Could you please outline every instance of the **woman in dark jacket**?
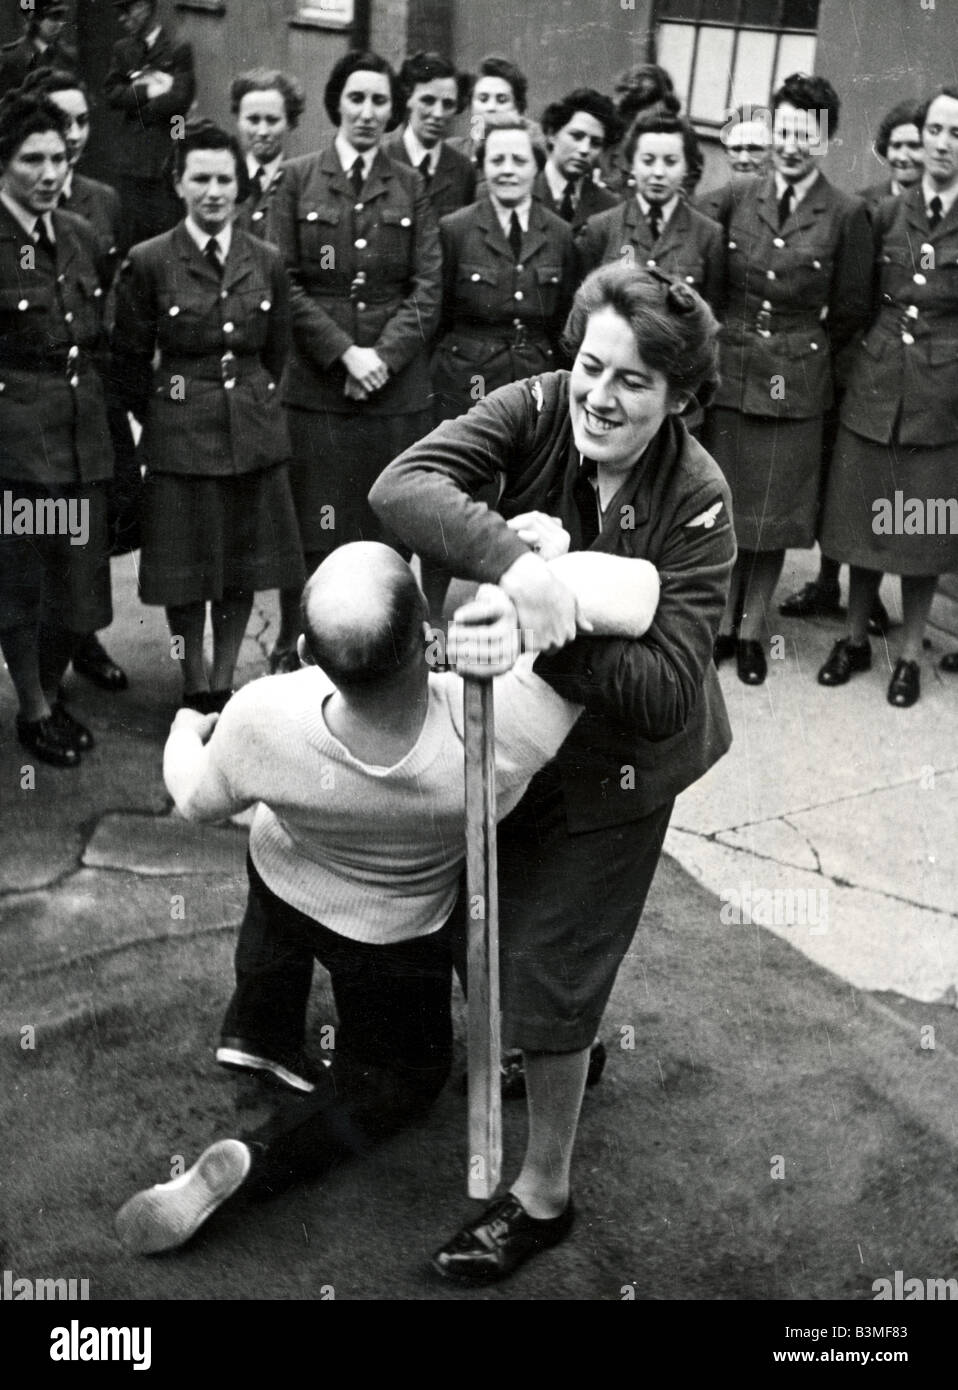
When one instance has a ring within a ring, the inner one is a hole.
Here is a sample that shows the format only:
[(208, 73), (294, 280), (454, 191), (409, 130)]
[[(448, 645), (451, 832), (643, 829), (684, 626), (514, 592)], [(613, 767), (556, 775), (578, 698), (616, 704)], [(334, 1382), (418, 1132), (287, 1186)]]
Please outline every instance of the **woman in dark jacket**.
[[(511, 1190), (438, 1252), (433, 1262), (440, 1275), (472, 1281), (500, 1278), (533, 1253), (561, 1240), (571, 1227), (570, 1163), (591, 1045), (622, 957), (630, 944), (659, 857), (674, 798), (727, 751), (731, 735), (711, 655), (735, 553), (727, 486), (718, 468), (677, 417), (692, 394), (706, 395), (715, 371), (715, 319), (692, 288), (656, 273), (609, 265), (589, 276), (576, 299), (567, 336), (578, 351), (571, 373), (551, 372), (504, 387), (406, 452), (381, 476), (370, 498), (385, 522), (422, 556), (451, 562), (467, 578), (497, 582), (515, 601), (519, 626), (534, 633), (538, 674), (586, 710), (550, 767), (536, 777), (519, 807), (502, 824), (498, 841), (504, 1042), (524, 1049), (530, 1128), (523, 1170)], [(655, 621), (640, 641), (575, 636), (575, 601), (543, 563), (560, 519), (572, 547), (648, 559), (660, 570), (661, 592)], [(496, 511), (475, 500), (502, 469), (506, 482)]]
[(745, 684), (762, 684), (768, 672), (761, 637), (788, 547), (812, 547), (816, 536), (822, 475), (823, 418), (834, 397), (833, 362), (867, 318), (871, 276), (871, 240), (867, 213), (861, 201), (836, 190), (816, 168), (837, 123), (840, 100), (827, 80), (794, 73), (774, 95), (773, 168), (771, 173), (725, 187), (715, 209), (726, 231), (727, 289), (721, 360), (721, 383), (702, 439), (725, 473), (732, 491), (739, 556), (715, 660), (735, 655), (739, 677)]
[[(214, 126), (200, 125), (174, 144), (175, 189), (185, 204), (186, 216), (173, 230), (134, 247), (118, 278), (113, 369), (129, 409), (144, 425), (138, 452), (147, 469), (139, 591), (144, 603), (165, 605), (175, 651), (183, 662), (183, 703), (202, 712), (220, 711), (229, 698), (235, 666), (255, 591), (303, 581), (303, 567), (287, 474), (289, 442), (278, 390), (289, 340), (288, 283), (278, 251), (230, 224), (239, 192), (245, 189), (245, 171), (235, 138)], [(213, 661), (209, 676), (203, 664), (203, 641), (207, 601), (212, 605)], [(157, 347), (161, 355), (154, 373), (152, 362)]]
[(59, 683), (80, 636), (107, 625), (111, 620), (106, 490), (113, 464), (105, 402), (97, 362), (102, 345), (104, 295), (94, 233), (85, 221), (56, 207), (68, 168), (65, 115), (45, 98), (13, 96), (0, 109), (0, 359), (0, 495), (4, 510), (0, 539), (0, 648), (18, 697), (17, 731), (20, 742), (39, 759), (57, 766), (74, 768), (93, 743), (92, 735), (66, 709), (58, 697)]
[[(389, 64), (377, 55), (353, 51), (336, 63), (323, 94), (326, 110), (339, 132), (328, 149), (289, 161), (274, 207), (274, 229), (291, 278), (293, 349), (285, 391), (293, 452), (291, 479), (302, 545), (309, 573), (338, 545), (360, 539), (388, 539), (365, 501), (370, 487), (387, 463), (432, 426), (427, 352), (439, 320), (441, 271), (438, 229), (422, 176), (387, 157), (381, 148), (383, 132), (401, 115), (396, 78)], [(281, 595), (281, 627), (270, 663), (273, 670), (296, 669), (300, 594), (298, 584)]]
[(689, 122), (664, 108), (655, 107), (638, 114), (625, 141), (624, 153), (632, 169), (635, 193), (622, 204), (589, 218), (578, 236), (577, 247), (581, 274), (586, 274), (600, 265), (628, 258), (639, 266), (655, 267), (694, 286), (720, 318), (725, 290), (725, 246), (720, 225), (691, 207), (683, 196), (689, 170), (702, 165), (697, 139)]
[(909, 707), (919, 698), (922, 640), (939, 574), (958, 568), (958, 518), (953, 516), (958, 459), (958, 291), (954, 269), (958, 256), (958, 88), (942, 88), (920, 116), (926, 173), (908, 193), (882, 202), (875, 215), (876, 290), (873, 321), (855, 357), (841, 411), (841, 422), (826, 494), (821, 540), (823, 553), (851, 565), (847, 636), (838, 641), (818, 677), (822, 685), (838, 686), (872, 665), (866, 623), (883, 572), (901, 575), (904, 626), (900, 651), (886, 695), (892, 706)]

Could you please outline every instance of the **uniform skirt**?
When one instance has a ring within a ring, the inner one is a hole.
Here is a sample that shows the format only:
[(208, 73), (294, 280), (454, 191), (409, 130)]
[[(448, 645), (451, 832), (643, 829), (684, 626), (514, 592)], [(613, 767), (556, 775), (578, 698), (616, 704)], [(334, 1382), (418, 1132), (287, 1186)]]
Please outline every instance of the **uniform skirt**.
[(306, 410), (293, 406), (287, 407), (293, 460), (290, 469), (290, 479), (303, 553), (315, 563), (343, 544), (360, 540), (395, 542), (369, 507), (367, 497), (372, 485), (391, 461), (434, 428), (428, 401), (422, 411), (399, 415), (373, 415), (365, 412), (345, 413)]
[[(900, 575), (923, 576), (938, 575), (958, 568), (958, 442), (935, 448), (869, 441), (841, 425), (829, 473), (820, 538), (823, 552), (833, 559), (864, 568)], [(909, 498), (920, 505), (908, 507)], [(935, 500), (946, 504), (935, 508)], [(947, 501), (955, 502), (949, 512)]]
[(537, 775), (519, 806), (500, 824), (498, 836), (500, 975), (504, 1045), (535, 1051), (568, 1052), (581, 1050), (593, 1042), (621, 963), (633, 939), (657, 865), (673, 805), (672, 801), (636, 821), (574, 834), (567, 830), (563, 790), (557, 776), (549, 768)]
[(286, 464), (237, 476), (196, 476), (148, 472), (144, 483), (140, 593), (143, 603), (174, 607), (202, 601), (218, 601), (231, 592), (252, 592), (277, 588), (293, 588), (304, 582), (305, 574)]
[(822, 469), (822, 416), (798, 420), (747, 415), (727, 407), (713, 407), (707, 415), (702, 442), (721, 468), (731, 488), (736, 539), (740, 549), (761, 552), (813, 546), (820, 503)]

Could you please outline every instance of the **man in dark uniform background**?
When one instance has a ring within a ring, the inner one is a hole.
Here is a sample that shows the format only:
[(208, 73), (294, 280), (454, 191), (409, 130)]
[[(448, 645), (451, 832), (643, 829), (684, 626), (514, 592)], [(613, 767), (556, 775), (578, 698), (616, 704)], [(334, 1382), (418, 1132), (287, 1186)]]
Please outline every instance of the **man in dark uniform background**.
[(175, 118), (186, 118), (196, 91), (192, 48), (169, 35), (156, 20), (157, 0), (112, 0), (128, 36), (115, 44), (103, 91), (109, 105), (124, 113), (124, 124), (118, 141), (117, 182), (124, 214), (120, 251), (125, 252), (130, 246), (170, 229), (179, 220), (180, 212), (167, 171)]
[(62, 40), (61, 35), (67, 20), (67, 7), (63, 0), (34, 0), (28, 5), (22, 0), (18, 7), (24, 20), (24, 33), (21, 38), (0, 47), (0, 97), (19, 87), (31, 73), (41, 68), (73, 70), (76, 66), (77, 56), (75, 49)]

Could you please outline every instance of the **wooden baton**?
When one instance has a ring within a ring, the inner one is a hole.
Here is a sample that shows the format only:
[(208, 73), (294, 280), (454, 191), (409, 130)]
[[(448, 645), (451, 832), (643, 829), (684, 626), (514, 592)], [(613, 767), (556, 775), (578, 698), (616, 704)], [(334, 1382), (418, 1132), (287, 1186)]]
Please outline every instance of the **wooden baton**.
[(464, 676), (465, 788), (467, 878), (468, 1066), (468, 1196), (476, 1198), (491, 1198), (500, 1180), (502, 1157), (498, 919), (494, 702), (492, 680)]

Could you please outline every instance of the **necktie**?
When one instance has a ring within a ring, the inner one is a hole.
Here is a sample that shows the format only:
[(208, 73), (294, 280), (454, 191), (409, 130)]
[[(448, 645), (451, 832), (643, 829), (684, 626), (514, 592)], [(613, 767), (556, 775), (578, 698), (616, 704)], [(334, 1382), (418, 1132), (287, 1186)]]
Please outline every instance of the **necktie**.
[(508, 238), (515, 259), (518, 263), (521, 255), (522, 233), (521, 225), (517, 214), (514, 210), (511, 215)]
[(941, 200), (937, 195), (930, 200), (928, 207), (928, 222), (931, 229), (934, 230), (942, 219), (943, 213), (943, 205)]
[(55, 244), (51, 236), (44, 218), (40, 217), (35, 224), (34, 237), (36, 246), (55, 264), (56, 260)]
[(361, 157), (358, 157), (352, 167), (350, 175), (354, 190), (358, 198), (360, 194), (364, 183), (363, 162)]
[(597, 472), (596, 461), (583, 458), (581, 462), (573, 489), (573, 496), (580, 519), (582, 535), (581, 548), (587, 550), (599, 536), (598, 494), (594, 482)]
[(423, 159), (419, 167), (419, 171), (422, 175), (428, 185), (431, 181), (432, 177), (431, 164), (431, 157), (427, 154)]
[(204, 253), (211, 266), (215, 269), (217, 276), (222, 276), (223, 267), (223, 263), (221, 259), (219, 244), (215, 237), (210, 237), (206, 245)]
[(251, 177), (251, 181), (255, 196), (257, 200), (261, 199), (264, 191), (264, 171), (262, 165), (257, 165), (255, 171)]
[(786, 185), (778, 204), (778, 225), (781, 230), (791, 213), (794, 196), (794, 190), (791, 185)]
[(567, 222), (572, 222), (574, 215), (574, 204), (573, 200), (575, 189), (576, 181), (570, 178), (566, 183), (561, 202), (558, 211), (559, 215)]
[(657, 241), (660, 235), (662, 220), (662, 214), (661, 207), (656, 204), (649, 204), (648, 222), (653, 242)]

